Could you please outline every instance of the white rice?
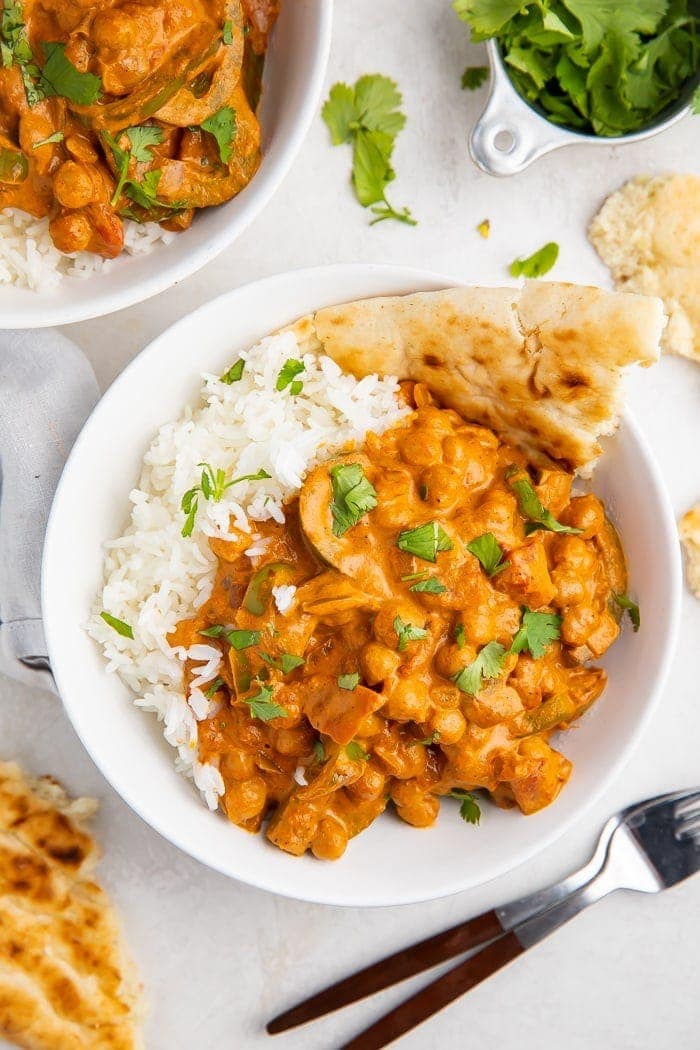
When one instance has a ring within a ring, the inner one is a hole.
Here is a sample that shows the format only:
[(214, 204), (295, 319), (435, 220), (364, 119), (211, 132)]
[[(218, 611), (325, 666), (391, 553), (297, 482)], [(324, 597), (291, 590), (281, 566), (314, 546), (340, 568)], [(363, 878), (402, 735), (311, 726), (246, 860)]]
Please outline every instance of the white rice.
[[(123, 535), (105, 544), (104, 583), (87, 630), (102, 646), (109, 671), (118, 673), (136, 695), (135, 704), (158, 715), (166, 740), (177, 749), (176, 769), (192, 777), (210, 808), (216, 808), (224, 784), (217, 768), (197, 760), (197, 722), (216, 712), (216, 703), (204, 694), (218, 674), (221, 657), (218, 647), (207, 643), (171, 648), (166, 638), (180, 620), (188, 618), (211, 596), (217, 562), (208, 544), (209, 537), (227, 537), (231, 522), (252, 536), (247, 553), (254, 565), (266, 546), (255, 532), (255, 522), (270, 518), (284, 522), (283, 501), (298, 490), (307, 471), (350, 441), (362, 441), (368, 431), (382, 432), (407, 412), (397, 401), (398, 381), (370, 376), (359, 381), (343, 373), (329, 357), (302, 353), (292, 332), (271, 336), (240, 356), (246, 361), (242, 379), (227, 386), (216, 375), (204, 374), (199, 405), (186, 408), (180, 419), (161, 427), (145, 456), (140, 481), (129, 497), (132, 507), (130, 522)], [(202, 462), (223, 470), (227, 479), (266, 470), (271, 478), (229, 487), (219, 503), (199, 497), (194, 529), (190, 538), (181, 535), (185, 517), (181, 509), (182, 494), (200, 482)], [(274, 387), (281, 368), (289, 357), (304, 360), (303, 391), (297, 397)], [(132, 626), (134, 640), (121, 636), (99, 616), (103, 610)], [(292, 607), (295, 589), (291, 586), (275, 587), (275, 604), (282, 613)], [(188, 657), (199, 665), (189, 697), (182, 691), (183, 665)]]
[[(48, 218), (36, 219), (27, 213), (16, 209), (8, 209), (0, 212), (0, 284), (10, 284), (42, 292), (50, 291), (58, 286), (64, 277), (85, 278), (101, 272), (108, 272), (115, 262), (89, 252), (64, 254), (56, 249), (50, 236)], [(159, 224), (151, 222), (141, 224), (126, 219), (124, 249), (129, 256), (148, 253), (159, 243), (168, 243), (177, 235), (173, 232), (164, 230)]]

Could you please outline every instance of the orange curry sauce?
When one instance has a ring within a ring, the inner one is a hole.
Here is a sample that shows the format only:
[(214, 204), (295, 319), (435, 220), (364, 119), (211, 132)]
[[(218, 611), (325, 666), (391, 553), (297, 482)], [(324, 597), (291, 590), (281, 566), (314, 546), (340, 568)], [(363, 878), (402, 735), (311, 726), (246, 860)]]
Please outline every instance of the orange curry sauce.
[[(370, 434), (362, 447), (315, 468), (286, 509), (286, 524), (264, 521), (256, 527), (269, 546), (254, 562), (244, 552), (251, 538), (243, 532), (232, 541), (211, 541), (219, 563), (212, 597), (194, 619), (181, 622), (169, 640), (184, 647), (204, 640), (200, 632), (218, 624), (227, 631), (211, 641), (224, 655), (219, 713), (199, 724), (200, 760), (218, 764), (226, 787), (221, 804), (231, 822), (257, 832), (267, 818), (267, 838), (286, 852), (333, 859), (392, 802), (400, 818), (420, 828), (435, 822), (442, 794), (484, 788), (497, 805), (532, 813), (554, 801), (570, 774), (572, 764), (549, 744), (550, 735), (574, 721), (604, 690), (605, 671), (585, 664), (605, 651), (620, 633), (613, 595), (625, 591), (626, 571), (620, 544), (599, 500), (594, 495), (570, 496), (572, 475), (560, 470), (529, 471), (523, 454), (486, 429), (436, 405), (425, 387), (402, 386), (415, 411), (381, 436)], [(333, 534), (331, 469), (357, 463), (376, 493), (376, 505), (339, 536)], [(523, 508), (518, 482), (525, 483), (566, 532), (536, 529)], [(523, 645), (523, 623), (528, 612), (553, 628), (554, 637)], [(466, 545), (488, 534), (501, 550), (486, 566)], [(281, 614), (271, 588), (296, 586), (291, 607)], [(417, 527), (428, 525), (417, 535), (440, 540), (417, 555), (409, 551)]]

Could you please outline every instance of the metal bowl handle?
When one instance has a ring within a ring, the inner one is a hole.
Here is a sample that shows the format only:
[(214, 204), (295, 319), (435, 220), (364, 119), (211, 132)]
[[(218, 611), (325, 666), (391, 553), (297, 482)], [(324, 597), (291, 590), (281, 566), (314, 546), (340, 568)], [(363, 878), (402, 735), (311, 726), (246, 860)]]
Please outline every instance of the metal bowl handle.
[(571, 131), (557, 127), (536, 113), (517, 93), (506, 71), (498, 48), (494, 41), (489, 41), (488, 46), (491, 71), (490, 93), (484, 110), (472, 129), (469, 140), (469, 151), (474, 162), (486, 173), (497, 176), (513, 175), (523, 170), (541, 155), (572, 142)]

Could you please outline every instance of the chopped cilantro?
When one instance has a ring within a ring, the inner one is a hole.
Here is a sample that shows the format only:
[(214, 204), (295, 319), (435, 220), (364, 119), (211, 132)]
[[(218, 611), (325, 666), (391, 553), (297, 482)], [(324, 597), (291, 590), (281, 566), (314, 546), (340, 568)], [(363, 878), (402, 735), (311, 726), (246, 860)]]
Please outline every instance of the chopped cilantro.
[(346, 754), (351, 760), (355, 761), (368, 760), (369, 755), (357, 741), (350, 741), (345, 747)]
[(255, 630), (235, 629), (226, 633), (226, 639), (231, 647), (238, 652), (259, 644), (261, 636), (260, 631)]
[(230, 385), (241, 380), (245, 365), (245, 362), (241, 357), (225, 372), (219, 377), (219, 381), (227, 385)]
[(462, 89), (471, 90), (475, 90), (482, 86), (488, 78), (488, 68), (485, 66), (467, 66), (462, 74), (461, 81), (461, 85)]
[(453, 547), (452, 542), (447, 534), (437, 522), (432, 521), (410, 530), (403, 531), (398, 535), (397, 544), (400, 550), (427, 561), (435, 563), (437, 559), (437, 552), (450, 551)]
[(528, 257), (516, 259), (510, 264), (509, 273), (514, 277), (538, 278), (549, 272), (556, 263), (559, 252), (559, 245), (554, 242), (549, 242)]
[(224, 681), (221, 677), (217, 677), (206, 690), (204, 694), (207, 699), (212, 699), (216, 692), (224, 686)]
[(232, 144), (237, 132), (236, 112), (229, 106), (224, 106), (202, 122), (200, 126), (205, 131), (213, 135), (216, 141), (222, 163), (227, 164), (233, 153)]
[(260, 684), (258, 693), (254, 697), (245, 698), (245, 703), (249, 705), (251, 716), (266, 722), (279, 717), (287, 717), (288, 713), (286, 709), (278, 705), (272, 699), (273, 691), (271, 687)]
[(530, 520), (524, 530), (528, 533), (541, 529), (562, 533), (573, 534), (579, 534), (582, 530), (574, 527), (561, 524), (541, 503), (532, 484), (523, 471), (513, 466), (506, 471), (505, 477), (518, 498), (521, 515)]
[(331, 504), (331, 512), (333, 521), (332, 530), (335, 537), (340, 537), (359, 522), (363, 515), (377, 506), (377, 495), (375, 489), (365, 475), (361, 465), (357, 463), (336, 465), (330, 469), (333, 500)]
[(477, 825), (480, 823), (481, 811), (478, 803), (471, 792), (460, 789), (454, 789), (450, 792), (450, 796), (460, 801), (460, 817), (467, 823)]
[(45, 42), (42, 46), (45, 56), (45, 61), (41, 74), (40, 86), (45, 96), (61, 96), (78, 105), (91, 105), (99, 99), (102, 93), (102, 84), (99, 77), (87, 72), (80, 72), (65, 55), (66, 44), (58, 42)]
[(397, 648), (399, 652), (405, 651), (409, 641), (421, 640), (427, 636), (427, 630), (407, 622), (403, 621), (398, 614), (393, 621), (393, 626), (398, 638), (398, 643)]
[(640, 612), (639, 605), (632, 600), (627, 595), (614, 593), (613, 598), (616, 603), (623, 611), (627, 611), (635, 633), (640, 629)]
[(120, 635), (127, 638), (132, 639), (134, 638), (133, 630), (131, 626), (125, 622), (113, 616), (109, 613), (103, 610), (100, 614), (101, 618)]
[(436, 595), (446, 592), (447, 588), (437, 577), (433, 576), (421, 581), (415, 583), (410, 586), (409, 590), (415, 592), (424, 593), (428, 593)]
[(340, 675), (337, 679), (337, 684), (341, 689), (353, 692), (359, 683), (360, 679), (359, 673), (355, 672), (348, 674)]
[(477, 537), (466, 545), (468, 551), (474, 555), (479, 561), (489, 577), (493, 577), (505, 569), (509, 563), (503, 561), (503, 551), (495, 537), (492, 533), (488, 532)]
[(460, 690), (467, 694), (476, 696), (482, 688), (483, 680), (495, 678), (502, 672), (506, 651), (504, 647), (499, 643), (492, 641), (482, 648), (475, 660), (453, 676), (453, 680)]
[(303, 388), (303, 383), (294, 378), (305, 370), (304, 362), (291, 358), (286, 360), (278, 375), (276, 382), (276, 390), (282, 393), (288, 386), (290, 389), (290, 393), (295, 396), (299, 394)]
[(521, 626), (515, 636), (510, 649), (511, 653), (520, 653), (527, 649), (535, 659), (540, 659), (550, 644), (560, 638), (561, 617), (551, 612), (534, 612), (524, 607)]

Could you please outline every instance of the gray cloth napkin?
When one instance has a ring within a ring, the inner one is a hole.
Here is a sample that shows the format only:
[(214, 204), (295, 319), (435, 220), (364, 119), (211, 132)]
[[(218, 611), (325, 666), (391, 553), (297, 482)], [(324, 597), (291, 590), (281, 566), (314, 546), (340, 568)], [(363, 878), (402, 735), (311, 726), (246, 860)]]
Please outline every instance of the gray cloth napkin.
[(99, 396), (96, 378), (86, 358), (73, 343), (54, 330), (0, 331), (0, 672), (25, 683), (55, 691), (47, 656), (41, 617), (40, 580), (44, 534), (53, 495), (68, 454), (83, 423)]

